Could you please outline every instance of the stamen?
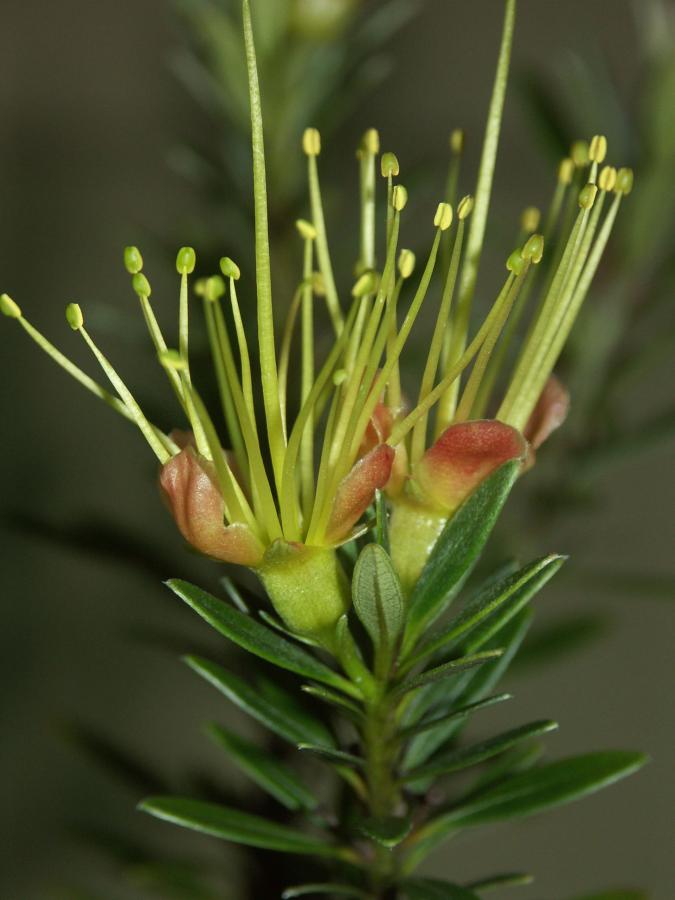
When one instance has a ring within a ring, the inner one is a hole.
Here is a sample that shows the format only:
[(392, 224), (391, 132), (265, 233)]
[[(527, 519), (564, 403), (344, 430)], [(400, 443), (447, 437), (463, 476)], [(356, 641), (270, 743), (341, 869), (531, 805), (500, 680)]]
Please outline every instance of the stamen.
[(179, 350), (187, 364), (186, 371), (189, 379), (188, 333), (189, 323), (188, 298), (188, 275), (194, 271), (196, 261), (195, 250), (190, 247), (182, 247), (178, 252), (176, 259), (176, 268), (181, 277), (179, 308)]
[(328, 244), (318, 171), (317, 158), (321, 151), (321, 140), (319, 131), (314, 128), (309, 128), (304, 132), (302, 144), (303, 149), (308, 159), (308, 175), (312, 221), (317, 233), (316, 240), (317, 255), (320, 269), (326, 284), (326, 301), (329, 313), (336, 335), (340, 334), (344, 324), (337, 291)]
[(91, 350), (128, 410), (132, 419), (138, 427), (160, 462), (164, 465), (171, 457), (171, 453), (167, 451), (165, 445), (156, 433), (154, 428), (142, 412), (137, 402), (116, 371), (95, 344), (84, 327), (84, 320), (80, 305), (71, 302), (66, 308), (66, 316), (68, 323), (73, 330), (79, 332)]
[(457, 128), (452, 131), (449, 141), (451, 156), (446, 184), (445, 201), (452, 205), (455, 205), (461, 164), (465, 146), (465, 134), (464, 130)]
[(359, 160), (361, 199), (361, 222), (360, 237), (361, 247), (358, 268), (359, 272), (375, 268), (375, 253), (376, 227), (375, 222), (376, 177), (375, 160), (380, 151), (380, 144), (379, 135), (376, 129), (371, 128), (364, 134), (357, 156)]
[[(302, 355), (300, 407), (305, 404), (311, 391), (315, 376), (314, 345), (314, 320), (312, 280), (313, 270), (314, 242), (316, 238), (316, 230), (306, 222), (307, 228), (303, 229), (298, 222), (298, 229), (305, 239), (303, 272), (301, 339)], [(300, 466), (300, 486), (303, 517), (306, 522), (309, 518), (314, 494), (314, 415), (311, 411), (302, 435), (299, 458)]]
[(386, 349), (387, 359), (393, 360), (390, 377), (386, 387), (388, 406), (396, 416), (402, 405), (402, 397), (399, 359), (393, 357), (398, 329), (397, 316), (396, 312), (403, 282), (411, 277), (414, 271), (416, 262), (415, 254), (410, 249), (402, 249), (399, 256), (398, 265), (399, 277), (394, 286), (393, 290), (388, 293), (387, 302), (388, 306), (387, 315), (389, 322), (389, 331), (387, 336)]
[(283, 333), (279, 356), (279, 401), (281, 410), (282, 426), (286, 434), (287, 390), (287, 380), (291, 346), (293, 334), (305, 286), (302, 282), (296, 290), (290, 304)]
[(252, 426), (257, 433), (250, 358), (246, 336), (237, 296), (235, 282), (240, 277), (239, 268), (231, 260), (224, 258), (221, 269), (224, 273), (229, 271), (234, 272), (229, 277), (230, 300), (237, 338), (240, 358), (241, 382), (244, 398)]
[(388, 246), (390, 236), (394, 209), (392, 201), (393, 189), (393, 178), (399, 176), (400, 170), (399, 160), (393, 152), (385, 152), (381, 159), (381, 173), (383, 177), (387, 179), (387, 201), (386, 224), (386, 238)]

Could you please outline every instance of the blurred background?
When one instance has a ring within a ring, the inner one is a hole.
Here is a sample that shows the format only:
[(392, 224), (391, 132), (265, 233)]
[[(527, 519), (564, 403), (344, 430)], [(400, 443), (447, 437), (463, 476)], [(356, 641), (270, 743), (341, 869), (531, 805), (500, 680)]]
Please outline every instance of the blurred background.
[[(238, 851), (144, 818), (133, 807), (149, 787), (195, 790), (204, 783), (241, 794), (246, 790), (201, 733), (203, 721), (225, 717), (251, 735), (255, 728), (188, 672), (178, 655), (204, 647), (222, 649), (160, 583), (172, 575), (217, 585), (216, 568), (187, 554), (157, 497), (153, 459), (134, 431), (69, 380), (7, 319), (0, 322), (0, 471), (1, 672), (0, 895), (3, 899), (164, 897), (136, 842), (174, 859), (201, 859), (235, 878)], [(161, 418), (164, 391), (120, 257), (125, 244), (141, 245), (161, 319), (174, 314), (178, 287), (172, 260), (177, 246), (193, 243), (205, 257), (238, 253), (246, 274), (248, 165), (237, 140), (237, 96), (220, 105), (211, 79), (237, 79), (236, 54), (215, 65), (207, 34), (219, 21), (202, 2), (61, 0), (51, 4), (3, 0), (0, 39), (0, 288), (19, 302), (28, 318), (89, 371), (96, 372), (63, 318), (64, 303), (75, 298), (84, 304), (92, 330), (151, 412)], [(607, 887), (644, 887), (655, 900), (672, 898), (672, 618), (674, 481), (672, 436), (661, 412), (672, 400), (672, 369), (647, 366), (611, 401), (630, 424), (654, 419), (656, 431), (639, 451), (596, 467), (574, 510), (561, 510), (544, 490), (526, 551), (573, 553), (568, 570), (538, 601), (539, 642), (508, 680), (516, 697), (507, 715), (556, 717), (562, 729), (548, 744), (551, 755), (613, 747), (645, 750), (654, 759), (646, 770), (610, 791), (542, 818), (449, 846), (431, 860), (429, 871), (459, 880), (502, 869), (532, 870), (538, 880), (522, 897), (562, 900)], [(444, 189), (449, 131), (461, 125), (468, 133), (462, 194), (472, 186), (499, 41), (502, 4), (496, 1), (426, 0), (414, 11), (406, 4), (352, 3), (345, 16), (380, 17), (380, 44), (358, 22), (337, 22), (330, 33), (307, 36), (321, 61), (331, 61), (335, 40), (347, 49), (332, 91), (311, 122), (287, 116), (288, 97), (273, 97), (270, 115), (289, 143), (270, 149), (279, 279), (300, 265), (279, 222), (303, 211), (299, 139), (304, 124), (320, 124), (326, 137), (321, 163), (332, 232), (340, 237), (341, 285), (348, 288), (358, 240), (354, 149), (366, 127), (378, 126), (384, 149), (394, 149), (424, 223)], [(488, 261), (480, 283), (488, 298), (498, 276), (489, 264), (510, 252), (520, 211), (529, 204), (545, 206), (552, 191), (560, 141), (607, 132), (612, 162), (650, 169), (654, 214), (643, 223), (644, 247), (623, 233), (617, 254), (641, 266), (651, 245), (666, 240), (672, 199), (672, 139), (659, 140), (664, 99), (674, 83), (665, 21), (648, 16), (648, 3), (520, 0), (511, 84), (496, 177)], [(671, 353), (674, 319), (671, 304), (658, 312), (656, 332), (605, 306), (603, 320), (589, 320), (600, 347), (619, 322)], [(638, 285), (645, 294), (662, 292), (672, 273), (658, 258)], [(628, 200), (623, 218), (649, 214), (649, 203)], [(592, 352), (586, 360), (585, 385), (600, 377)], [(659, 187), (664, 164), (671, 198)], [(504, 542), (523, 520), (511, 517)], [(271, 86), (278, 59), (271, 58), (267, 78)]]

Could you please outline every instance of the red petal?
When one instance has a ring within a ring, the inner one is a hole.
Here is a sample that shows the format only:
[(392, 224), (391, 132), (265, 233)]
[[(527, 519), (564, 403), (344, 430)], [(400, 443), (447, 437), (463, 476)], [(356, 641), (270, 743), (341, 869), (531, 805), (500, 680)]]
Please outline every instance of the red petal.
[(327, 542), (336, 543), (344, 538), (373, 500), (375, 490), (383, 488), (389, 479), (395, 455), (394, 449), (386, 444), (381, 444), (357, 462), (338, 487), (326, 533)]
[(376, 406), (367, 427), (360, 446), (358, 456), (362, 457), (379, 445), (384, 443), (388, 438), (391, 433), (393, 422), (393, 417), (390, 409), (383, 402), (379, 401)]
[(534, 451), (549, 437), (551, 433), (563, 424), (568, 414), (570, 403), (570, 394), (557, 376), (551, 375), (548, 380), (526, 425), (524, 434)]
[(481, 482), (502, 464), (513, 459), (525, 459), (526, 443), (522, 435), (515, 429), (496, 420), (477, 420), (450, 426), (425, 454), (415, 468), (413, 475), (414, 482), (428, 500), (440, 510), (450, 515)]
[(246, 524), (235, 523), (225, 527), (223, 501), (215, 481), (215, 475), (212, 464), (200, 457), (189, 445), (161, 468), (160, 485), (175, 521), (185, 540), (202, 553), (217, 560), (251, 566), (257, 565), (262, 560), (263, 548)]

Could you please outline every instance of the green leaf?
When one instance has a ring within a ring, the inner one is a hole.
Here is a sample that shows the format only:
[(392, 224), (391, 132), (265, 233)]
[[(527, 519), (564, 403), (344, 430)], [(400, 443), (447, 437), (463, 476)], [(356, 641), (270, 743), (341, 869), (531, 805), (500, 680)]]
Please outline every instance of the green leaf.
[(404, 652), (411, 650), (419, 637), (438, 616), (444, 611), (466, 579), (486, 543), (519, 472), (520, 462), (513, 461), (503, 465), (480, 484), (448, 522), (436, 543), (432, 552), (410, 597), (408, 620), (405, 637)]
[(357, 705), (340, 694), (322, 686), (316, 685), (302, 685), (301, 690), (311, 696), (316, 698), (321, 701), (338, 709), (345, 715), (353, 721), (360, 723), (363, 721), (364, 715), (362, 711)]
[(389, 556), (378, 544), (369, 544), (362, 551), (355, 566), (352, 584), (352, 592), (355, 611), (371, 638), (375, 647), (393, 647), (404, 623), (405, 610), (404, 599), (399, 581)]
[(317, 800), (295, 774), (272, 755), (255, 744), (218, 725), (213, 724), (208, 727), (208, 733), (228, 754), (240, 769), (244, 772), (257, 784), (290, 810), (310, 810), (316, 808)]
[(173, 579), (166, 583), (170, 588), (216, 630), (242, 648), (271, 663), (301, 676), (327, 684), (349, 694), (358, 696), (358, 692), (352, 684), (305, 651), (255, 620), (232, 608), (225, 603), (199, 588), (181, 580)]
[(370, 895), (363, 891), (355, 887), (349, 885), (328, 883), (313, 883), (311, 884), (299, 885), (287, 888), (282, 895), (282, 900), (293, 900), (293, 898), (301, 897), (311, 895), (334, 895), (355, 898), (358, 900), (369, 900)]
[(426, 718), (403, 729), (398, 734), (404, 739), (459, 719), (462, 719), (481, 709), (486, 708), (501, 702), (512, 699), (512, 695), (507, 693), (503, 693), (459, 707), (451, 711), (440, 716)]
[(408, 835), (413, 827), (411, 817), (387, 816), (377, 818), (373, 817), (363, 820), (359, 825), (359, 830), (366, 836), (387, 848), (392, 849), (402, 842)]
[(434, 879), (411, 879), (404, 882), (402, 886), (407, 900), (479, 900), (478, 896), (470, 890), (459, 885)]
[(468, 796), (473, 795), (489, 787), (502, 782), (515, 774), (532, 768), (542, 758), (544, 751), (544, 745), (540, 742), (533, 742), (520, 745), (505, 753), (488, 766), (469, 787)]
[(526, 873), (504, 873), (488, 877), (465, 886), (471, 890), (483, 892), (502, 887), (521, 886), (529, 885), (534, 881), (534, 877), (530, 874)]
[(348, 674), (356, 686), (361, 695), (368, 698), (374, 695), (376, 688), (375, 679), (365, 664), (359, 647), (355, 641), (351, 632), (347, 615), (343, 614), (338, 620), (334, 633), (337, 650), (337, 655), (343, 668)]
[(557, 729), (558, 723), (548, 720), (534, 722), (509, 730), (495, 737), (470, 746), (458, 748), (438, 754), (427, 763), (406, 773), (403, 780), (408, 781), (437, 777), (467, 768), (492, 758), (526, 741)]
[(216, 837), (248, 846), (285, 852), (339, 858), (344, 858), (345, 853), (343, 849), (291, 828), (271, 822), (266, 819), (223, 806), (180, 797), (159, 796), (145, 799), (137, 808), (160, 819)]
[(375, 503), (376, 515), (375, 538), (378, 545), (388, 554), (390, 550), (389, 537), (389, 524), (388, 511), (386, 499), (383, 491), (377, 490)]
[(258, 679), (257, 685), (248, 683), (214, 663), (199, 657), (191, 656), (185, 658), (186, 663), (239, 707), (276, 734), (295, 745), (303, 741), (329, 745), (333, 743), (332, 737), (323, 724), (308, 713), (293, 698), (275, 684), (273, 694), (269, 695), (261, 687), (265, 683), (263, 679)]
[(364, 767), (364, 760), (356, 755), (335, 749), (329, 746), (306, 743), (298, 743), (297, 750), (316, 756), (324, 761), (342, 766), (346, 765), (360, 767)]
[(416, 862), (450, 834), (464, 828), (520, 818), (568, 803), (612, 784), (636, 771), (644, 765), (646, 758), (643, 754), (623, 751), (607, 751), (567, 758), (511, 777), (438, 816), (420, 831), (420, 844), (415, 855)]
[[(433, 637), (410, 659), (409, 664), (412, 665), (443, 649), (453, 646), (487, 619), (496, 618), (495, 628), (501, 627), (524, 607), (529, 601), (559, 569), (566, 558), (561, 556), (547, 556), (531, 563), (515, 573), (489, 586), (478, 594), (449, 624), (442, 632)], [(509, 600), (508, 617), (495, 617), (495, 613), (504, 607)]]
[(496, 649), (458, 658), (426, 671), (405, 681), (397, 686), (391, 694), (399, 695), (439, 680), (456, 675), (470, 669), (498, 659), (504, 652), (500, 649)]

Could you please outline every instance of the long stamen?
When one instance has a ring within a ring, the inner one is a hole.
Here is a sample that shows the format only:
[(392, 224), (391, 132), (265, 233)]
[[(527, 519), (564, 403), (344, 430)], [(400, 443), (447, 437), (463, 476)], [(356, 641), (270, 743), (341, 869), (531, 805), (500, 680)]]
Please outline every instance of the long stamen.
[(164, 465), (171, 457), (164, 444), (157, 435), (154, 428), (144, 415), (134, 397), (111, 364), (98, 348), (84, 327), (84, 320), (80, 306), (75, 303), (69, 303), (66, 309), (66, 315), (68, 323), (73, 330), (79, 332), (94, 355), (108, 378), (127, 408), (131, 416), (160, 462)]
[(241, 384), (244, 398), (252, 426), (257, 434), (251, 368), (249, 351), (243, 322), (238, 301), (235, 284), (240, 276), (239, 268), (229, 258), (224, 258), (221, 262), (221, 271), (229, 273), (229, 287), (231, 306), (240, 358)]
[(387, 359), (391, 361), (390, 376), (386, 387), (388, 406), (396, 416), (402, 407), (402, 396), (399, 359), (395, 355), (396, 338), (398, 333), (397, 308), (400, 295), (404, 282), (411, 277), (415, 270), (416, 258), (414, 253), (408, 249), (402, 249), (399, 256), (398, 265), (399, 277), (388, 297), (388, 304), (387, 317), (389, 321), (389, 329), (386, 345)]
[(282, 426), (286, 434), (287, 424), (286, 420), (287, 404), (287, 382), (291, 345), (296, 322), (299, 313), (305, 285), (301, 283), (296, 289), (290, 304), (283, 333), (279, 357), (279, 400), (282, 418)]
[(400, 172), (400, 165), (398, 159), (394, 153), (390, 152), (385, 152), (381, 158), (381, 176), (387, 180), (387, 199), (386, 222), (386, 235), (387, 247), (389, 242), (394, 213), (393, 202), (393, 178), (398, 176)]
[(359, 161), (360, 179), (361, 206), (360, 243), (360, 255), (358, 269), (359, 273), (375, 268), (376, 221), (375, 217), (376, 187), (376, 172), (375, 161), (380, 149), (379, 135), (376, 129), (371, 128), (364, 134), (357, 156)]
[(182, 247), (178, 252), (176, 260), (176, 268), (181, 277), (179, 301), (179, 351), (185, 363), (185, 371), (189, 379), (189, 317), (188, 294), (188, 275), (194, 271), (196, 260), (194, 248), (189, 247)]
[[(300, 394), (301, 408), (307, 400), (311, 391), (315, 376), (314, 345), (314, 323), (313, 292), (311, 282), (313, 271), (314, 242), (316, 238), (316, 230), (308, 223), (303, 223), (305, 227), (305, 248), (303, 266), (302, 310), (301, 325), (302, 363)], [(314, 492), (314, 416), (311, 412), (302, 435), (300, 451), (300, 470), (301, 496), (303, 515), (306, 520), (309, 518)]]
[(317, 232), (316, 245), (319, 267), (324, 279), (326, 291), (326, 303), (335, 333), (339, 336), (344, 325), (328, 244), (318, 171), (317, 158), (321, 151), (321, 139), (318, 130), (314, 128), (309, 128), (304, 132), (302, 144), (303, 149), (308, 159), (308, 175), (312, 222)]
[(249, 0), (243, 0), (243, 19), (251, 114), (254, 200), (257, 303), (257, 314), (261, 380), (269, 446), (278, 490), (280, 486), (285, 450), (285, 443), (278, 400), (278, 380), (275, 345), (268, 221), (265, 157), (261, 101)]

